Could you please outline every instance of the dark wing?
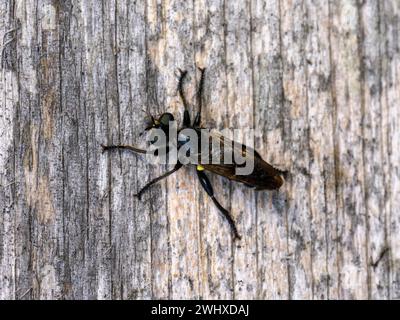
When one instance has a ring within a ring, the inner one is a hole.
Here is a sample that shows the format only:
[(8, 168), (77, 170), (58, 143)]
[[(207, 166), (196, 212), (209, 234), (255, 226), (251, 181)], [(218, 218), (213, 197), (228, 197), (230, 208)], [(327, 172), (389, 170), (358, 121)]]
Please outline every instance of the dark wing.
[[(231, 180), (243, 183), (244, 184), (249, 187), (255, 188), (257, 190), (262, 190), (266, 189), (268, 190), (279, 189), (283, 183), (283, 180), (279, 172), (267, 163), (261, 159), (255, 161), (254, 168), (253, 172), (248, 175), (236, 175), (236, 168), (234, 165), (210, 164), (202, 165), (206, 170), (222, 176), (226, 177)], [(267, 172), (271, 168), (275, 170), (275, 174), (271, 174), (271, 172)]]
[[(202, 163), (201, 158), (199, 162), (206, 170), (228, 178), (228, 179), (240, 182), (250, 187), (254, 187), (258, 190), (267, 189), (278, 189), (283, 184), (283, 180), (281, 176), (282, 172), (264, 161), (258, 153), (253, 149), (242, 144), (236, 142), (215, 131), (211, 131), (209, 138), (209, 159), (208, 163)], [(236, 163), (234, 155), (235, 152), (239, 152), (245, 160), (246, 162), (253, 161), (254, 165), (253, 171), (248, 175), (236, 175), (236, 169), (242, 165)], [(220, 148), (214, 149), (212, 141), (218, 141)], [(226, 162), (224, 157), (230, 154), (229, 159), (232, 163), (224, 163)]]

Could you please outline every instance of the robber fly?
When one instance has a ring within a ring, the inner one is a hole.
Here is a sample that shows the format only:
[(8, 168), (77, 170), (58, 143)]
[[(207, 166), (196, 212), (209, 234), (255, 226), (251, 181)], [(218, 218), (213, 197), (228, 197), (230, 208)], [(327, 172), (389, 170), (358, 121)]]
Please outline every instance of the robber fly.
[[(236, 170), (238, 166), (235, 162), (229, 164), (225, 164), (221, 156), (221, 163), (202, 163), (200, 159), (196, 166), (196, 170), (200, 183), (213, 202), (229, 223), (235, 239), (241, 239), (234, 220), (229, 211), (224, 208), (215, 197), (212, 185), (205, 172), (208, 171), (225, 177), (234, 181), (240, 182), (256, 190), (268, 190), (279, 189), (283, 183), (282, 175), (286, 173), (272, 166), (263, 160), (257, 151), (252, 149), (253, 152), (247, 152), (250, 148), (242, 144), (234, 143), (220, 134), (219, 138), (225, 152), (230, 150), (230, 152), (235, 152), (233, 145), (240, 145), (239, 150), (244, 156), (251, 157), (255, 167), (250, 175), (237, 175)], [(197, 96), (198, 110), (193, 123), (191, 121), (186, 97), (184, 93), (183, 85), (187, 72), (179, 70), (180, 74), (178, 85), (178, 91), (184, 107), (183, 120), (183, 127), (178, 130), (178, 141), (173, 142), (177, 145), (178, 150), (186, 143), (185, 139), (181, 140), (179, 134), (183, 129), (188, 128), (192, 129), (198, 132), (199, 142), (201, 139), (200, 129), (201, 131), (202, 97), (204, 78), (204, 73), (205, 69), (199, 68), (201, 75)], [(145, 132), (154, 128), (163, 130), (168, 135), (170, 122), (174, 121), (174, 116), (170, 113), (164, 113), (157, 119), (150, 115), (151, 123), (146, 127)], [(136, 195), (139, 199), (142, 195), (149, 187), (179, 170), (184, 165), (178, 160), (173, 169), (154, 179), (147, 183)], [(138, 153), (146, 154), (147, 150), (137, 148), (137, 147), (125, 145), (102, 145), (104, 151), (116, 149), (126, 149)]]

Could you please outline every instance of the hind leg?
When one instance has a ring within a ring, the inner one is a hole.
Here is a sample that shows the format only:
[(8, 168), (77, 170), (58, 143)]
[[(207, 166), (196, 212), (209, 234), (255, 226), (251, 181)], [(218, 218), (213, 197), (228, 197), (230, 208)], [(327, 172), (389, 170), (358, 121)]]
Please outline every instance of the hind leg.
[(146, 154), (147, 152), (146, 150), (140, 149), (133, 146), (125, 145), (101, 145), (103, 149), (103, 154), (105, 151), (116, 150), (116, 149), (123, 150), (128, 150), (132, 151), (136, 153)]

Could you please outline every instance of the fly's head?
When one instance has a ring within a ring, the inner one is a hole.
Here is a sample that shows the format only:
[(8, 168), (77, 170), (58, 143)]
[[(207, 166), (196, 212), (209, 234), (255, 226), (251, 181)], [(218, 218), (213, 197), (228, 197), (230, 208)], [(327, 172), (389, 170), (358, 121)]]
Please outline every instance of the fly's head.
[(158, 119), (151, 115), (150, 114), (148, 119), (144, 131), (148, 131), (154, 128), (160, 129), (164, 131), (167, 135), (169, 131), (170, 122), (174, 122), (174, 116), (170, 113), (163, 113)]

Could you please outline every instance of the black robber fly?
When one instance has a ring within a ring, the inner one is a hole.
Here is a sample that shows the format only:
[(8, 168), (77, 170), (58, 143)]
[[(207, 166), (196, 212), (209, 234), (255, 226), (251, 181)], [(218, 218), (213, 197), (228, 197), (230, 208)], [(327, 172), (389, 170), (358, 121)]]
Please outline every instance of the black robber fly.
[[(263, 160), (257, 151), (249, 148), (242, 144), (232, 143), (232, 141), (221, 135), (217, 135), (217, 137), (220, 141), (223, 151), (234, 152), (238, 151), (246, 157), (250, 157), (254, 164), (254, 168), (251, 174), (247, 175), (240, 175), (236, 174), (236, 170), (239, 165), (236, 162), (225, 164), (222, 155), (220, 163), (212, 163), (209, 161), (203, 164), (199, 156), (196, 166), (196, 170), (200, 183), (213, 202), (229, 223), (235, 239), (241, 239), (234, 220), (231, 215), (219, 202), (216, 198), (210, 181), (205, 172), (208, 171), (225, 177), (234, 181), (240, 182), (256, 190), (270, 190), (279, 189), (283, 183), (283, 176), (285, 172), (275, 168)], [(199, 142), (201, 142), (201, 131), (202, 96), (204, 80), (204, 73), (205, 69), (199, 68), (201, 75), (199, 86), (197, 93), (198, 111), (193, 122), (191, 122), (187, 100), (184, 93), (183, 86), (187, 71), (179, 70), (180, 74), (178, 85), (178, 91), (184, 107), (183, 120), (183, 124), (182, 128), (178, 129), (177, 141), (174, 142), (178, 149), (185, 145), (186, 141), (181, 139), (179, 134), (183, 129), (188, 128), (192, 129), (198, 132)], [(170, 122), (174, 120), (174, 116), (170, 113), (164, 113), (157, 119), (150, 115), (151, 123), (146, 127), (145, 131), (155, 128), (161, 129), (168, 135)], [(147, 183), (136, 195), (140, 199), (142, 195), (149, 187), (179, 170), (184, 165), (178, 161), (173, 169)], [(102, 145), (103, 151), (107, 151), (117, 149), (126, 149), (138, 153), (146, 154), (147, 150), (127, 145)], [(212, 137), (215, 138), (217, 133), (212, 133)], [(213, 154), (211, 150), (210, 157)]]

